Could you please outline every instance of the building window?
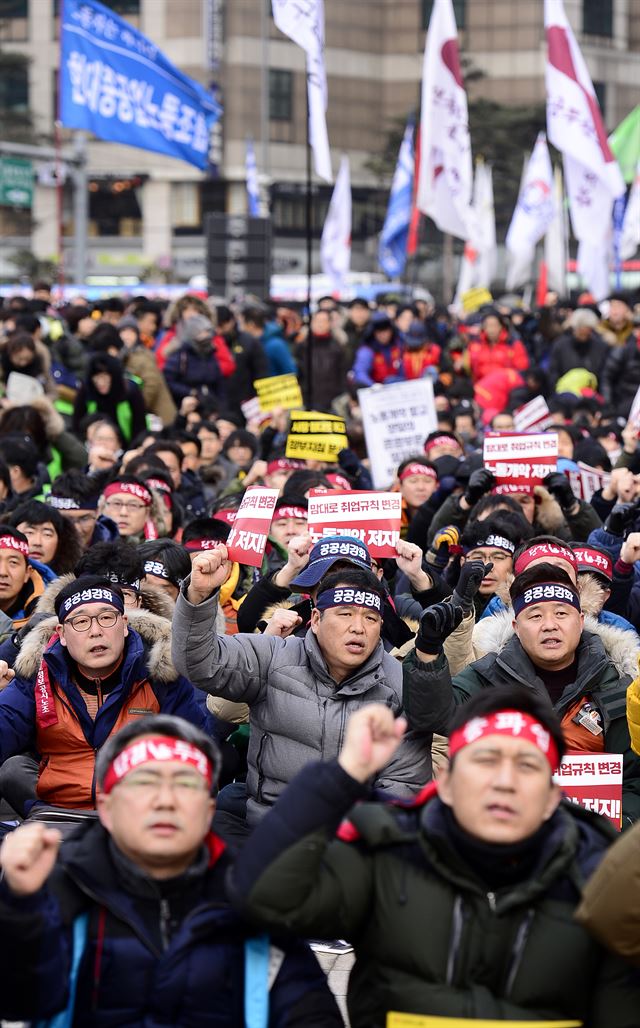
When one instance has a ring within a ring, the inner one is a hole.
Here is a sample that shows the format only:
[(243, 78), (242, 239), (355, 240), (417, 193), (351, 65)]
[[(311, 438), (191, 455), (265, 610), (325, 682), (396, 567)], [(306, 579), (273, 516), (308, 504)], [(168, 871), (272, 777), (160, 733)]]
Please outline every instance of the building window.
[[(116, 13), (122, 16), (139, 15), (140, 11), (140, 6), (141, 0), (101, 0), (104, 6), (109, 8)], [(58, 17), (60, 13), (61, 0), (54, 0), (54, 17)], [(9, 1), (14, 3), (14, 0)]]
[(290, 70), (276, 69), (269, 69), (269, 120), (290, 122), (292, 118), (293, 100), (293, 74)]
[(89, 231), (91, 236), (105, 236), (134, 237), (142, 234), (142, 213), (139, 200), (139, 190), (147, 176), (134, 176), (130, 178), (118, 179), (114, 177), (96, 178), (89, 181)]
[(201, 232), (201, 211), (199, 183), (193, 182), (173, 183), (171, 189), (171, 221), (174, 235), (197, 234)]
[[(453, 6), (455, 19), (458, 30), (464, 29), (465, 25), (465, 16), (466, 0), (453, 0)], [(427, 30), (434, 4), (434, 0), (419, 0), (421, 6), (422, 26), (422, 30)]]
[(594, 81), (593, 84), (599, 106), (602, 113), (603, 122), (606, 124), (606, 83)]
[(587, 35), (592, 35), (611, 38), (613, 35), (613, 0), (583, 0), (583, 33)]
[(29, 92), (28, 69), (24, 61), (8, 62), (5, 54), (0, 75), (0, 112), (16, 114), (27, 114), (29, 106)]
[(5, 41), (22, 41), (28, 39), (28, 28), (29, 0), (3, 0), (0, 4), (0, 40)]

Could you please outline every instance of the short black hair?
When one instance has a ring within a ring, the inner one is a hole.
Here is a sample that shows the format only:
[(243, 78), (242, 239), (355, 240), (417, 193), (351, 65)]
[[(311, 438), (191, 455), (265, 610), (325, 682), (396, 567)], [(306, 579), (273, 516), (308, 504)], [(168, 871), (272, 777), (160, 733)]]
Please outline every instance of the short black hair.
[(51, 495), (59, 497), (70, 497), (78, 503), (80, 509), (94, 509), (101, 490), (103, 481), (106, 476), (102, 475), (98, 478), (88, 475), (79, 469), (75, 468), (62, 473), (55, 478), (51, 488)]
[(315, 470), (299, 469), (293, 472), (286, 481), (283, 493), (287, 495), (293, 494), (298, 495), (304, 495), (308, 490), (322, 486), (329, 490), (334, 489), (331, 483), (324, 473)]
[(27, 438), (23, 436), (8, 435), (0, 438), (0, 454), (7, 464), (9, 468), (13, 465), (18, 467), (27, 478), (34, 479), (37, 473), (40, 456), (34, 444)]
[(138, 548), (123, 540), (119, 540), (99, 542), (91, 546), (82, 556), (75, 566), (74, 571), (77, 578), (88, 576), (116, 576), (118, 581), (125, 585), (133, 586), (141, 580), (144, 574), (143, 563)]
[(432, 469), (437, 479), (437, 470), (434, 464), (423, 455), (416, 455), (416, 456), (405, 458), (398, 466), (396, 474), (399, 476), (409, 464), (418, 464), (428, 468)]
[(549, 733), (558, 751), (560, 761), (566, 750), (566, 746), (560, 720), (547, 696), (533, 688), (517, 686), (495, 686), (483, 689), (462, 705), (457, 707), (449, 726), (449, 734), (464, 727), (471, 719), (484, 717), (506, 709), (516, 710), (535, 718)]
[(55, 614), (59, 618), (61, 606), (71, 596), (78, 592), (79, 589), (87, 589), (108, 587), (115, 595), (119, 597), (124, 607), (125, 601), (124, 596), (120, 587), (112, 582), (106, 576), (93, 574), (82, 577), (82, 581), (80, 583), (77, 578), (66, 584), (60, 591), (55, 598), (54, 603)]
[(194, 540), (206, 539), (225, 543), (230, 532), (230, 526), (218, 519), (214, 518), (198, 518), (189, 522), (185, 527), (183, 531), (182, 540), (183, 545)]
[(386, 592), (374, 572), (368, 569), (352, 566), (336, 571), (332, 571), (319, 581), (318, 593), (328, 590), (332, 590), (341, 586), (345, 586), (360, 590), (372, 592), (380, 598), (382, 608), (386, 597)]
[(491, 513), (506, 509), (514, 514), (518, 514), (522, 517), (522, 509), (519, 503), (511, 497), (506, 494), (495, 494), (489, 493), (482, 497), (471, 509), (469, 516), (469, 520), (478, 520), (482, 514)]
[(184, 430), (180, 430), (173, 433), (173, 442), (174, 440), (179, 447), (181, 443), (194, 443), (197, 449), (198, 455), (201, 454), (202, 445), (201, 441), (195, 433)]
[(266, 322), (266, 313), (265, 309), (254, 306), (247, 306), (242, 309), (241, 313), (244, 321), (255, 325), (256, 327), (263, 328)]
[(159, 560), (165, 565), (169, 580), (175, 585), (179, 587), (181, 583), (191, 572), (191, 561), (188, 553), (180, 544), (170, 539), (149, 540), (139, 546), (137, 550), (143, 562), (143, 569), (146, 562), (152, 560)]
[(215, 796), (222, 760), (220, 751), (214, 741), (200, 729), (181, 717), (163, 714), (138, 717), (109, 738), (99, 750), (96, 761), (96, 774), (98, 785), (102, 788), (108, 769), (116, 757), (134, 740), (146, 735), (159, 736), (167, 736), (190, 743), (205, 754), (211, 763), (213, 770), (213, 778), (211, 792)]
[(89, 347), (93, 353), (106, 353), (112, 348), (120, 352), (124, 347), (124, 343), (117, 329), (111, 323), (105, 322), (100, 322), (90, 337)]
[(577, 592), (576, 585), (567, 573), (561, 567), (545, 562), (526, 568), (515, 577), (510, 587), (510, 595), (512, 603), (516, 597), (522, 594), (526, 589), (543, 582), (557, 583), (567, 587), (573, 592)]
[(34, 499), (24, 501), (14, 508), (9, 517), (10, 522), (16, 526), (22, 522), (34, 525), (39, 525), (51, 522), (59, 538), (64, 526), (64, 519), (58, 510), (49, 506), (44, 502)]
[(546, 543), (557, 547), (561, 547), (565, 550), (571, 550), (571, 545), (564, 540), (554, 535), (543, 535), (537, 534), (529, 540), (523, 542), (517, 549), (514, 555), (514, 565), (519, 558), (529, 547), (533, 543)]
[(159, 439), (158, 441), (145, 449), (144, 454), (148, 456), (159, 456), (161, 452), (171, 452), (181, 464), (183, 459), (183, 454), (178, 444), (172, 440), (164, 439)]

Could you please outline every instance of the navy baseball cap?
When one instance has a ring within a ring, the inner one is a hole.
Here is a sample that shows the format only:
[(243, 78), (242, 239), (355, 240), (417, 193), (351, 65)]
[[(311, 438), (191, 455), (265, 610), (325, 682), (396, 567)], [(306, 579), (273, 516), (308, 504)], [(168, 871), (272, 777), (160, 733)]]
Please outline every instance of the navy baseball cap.
[(291, 586), (302, 586), (311, 587), (316, 586), (334, 564), (340, 561), (347, 561), (361, 568), (371, 570), (371, 558), (366, 545), (356, 538), (350, 536), (338, 535), (323, 538), (315, 544), (310, 553), (309, 563), (299, 575), (291, 582)]

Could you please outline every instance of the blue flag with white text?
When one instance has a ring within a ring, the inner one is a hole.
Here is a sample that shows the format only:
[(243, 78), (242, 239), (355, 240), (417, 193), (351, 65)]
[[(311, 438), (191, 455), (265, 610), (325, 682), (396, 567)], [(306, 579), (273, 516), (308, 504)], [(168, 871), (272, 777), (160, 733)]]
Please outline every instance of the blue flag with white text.
[(380, 235), (378, 261), (383, 272), (390, 278), (398, 277), (403, 273), (407, 260), (406, 248), (412, 210), (414, 164), (414, 124), (411, 120), (406, 128), (399, 151), (398, 159), (392, 182), (386, 218)]
[(260, 217), (260, 193), (258, 181), (258, 175), (254, 145), (252, 139), (247, 139), (246, 144), (246, 185), (249, 217)]
[(210, 133), (221, 112), (220, 106), (205, 88), (179, 71), (150, 40), (111, 10), (95, 0), (62, 0), (60, 92), (60, 120), (64, 126), (91, 131), (99, 138), (165, 154), (185, 161), (202, 169), (207, 168)]

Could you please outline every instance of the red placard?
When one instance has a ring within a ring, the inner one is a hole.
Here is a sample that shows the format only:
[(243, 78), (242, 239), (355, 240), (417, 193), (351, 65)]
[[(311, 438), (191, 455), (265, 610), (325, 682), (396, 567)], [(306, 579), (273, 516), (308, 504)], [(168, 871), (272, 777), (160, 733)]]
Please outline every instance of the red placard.
[(367, 491), (337, 491), (317, 493), (313, 489), (309, 495), (308, 510), (308, 529), (315, 541), (327, 536), (346, 535), (355, 537), (366, 545), (372, 557), (396, 557), (396, 544), (400, 537), (401, 511), (402, 498), (399, 493)]
[(261, 566), (273, 513), (279, 494), (279, 490), (260, 487), (251, 487), (246, 491), (229, 534), (226, 545), (231, 560), (246, 565), (256, 567)]
[(485, 436), (483, 455), (485, 465), (495, 476), (497, 485), (493, 492), (500, 493), (526, 492), (531, 493), (536, 485), (540, 485), (547, 474), (557, 471), (558, 438), (556, 433), (498, 433), (490, 432)]
[(623, 755), (607, 753), (572, 752), (565, 755), (560, 766), (554, 776), (554, 781), (559, 784), (568, 799), (584, 807), (607, 817), (619, 831), (622, 826), (622, 801)]

